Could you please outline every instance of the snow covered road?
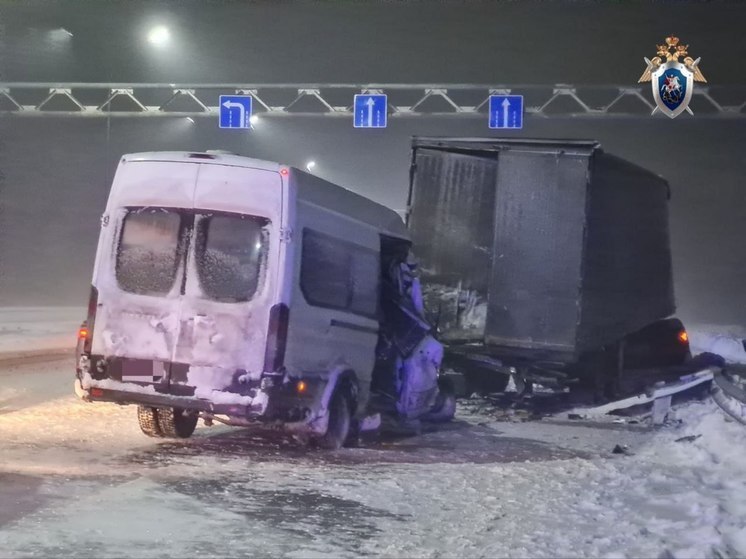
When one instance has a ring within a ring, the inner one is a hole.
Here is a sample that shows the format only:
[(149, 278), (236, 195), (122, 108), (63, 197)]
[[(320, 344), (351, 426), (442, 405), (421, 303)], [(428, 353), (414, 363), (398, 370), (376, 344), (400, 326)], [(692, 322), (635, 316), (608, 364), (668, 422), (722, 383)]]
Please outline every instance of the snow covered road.
[[(494, 420), (484, 407), (466, 402), (454, 424), (419, 437), (385, 438), (364, 448), (327, 453), (306, 450), (285, 439), (261, 437), (239, 428), (200, 427), (195, 437), (186, 441), (153, 441), (140, 434), (133, 407), (81, 403), (71, 395), (72, 363), (69, 359), (0, 370), (5, 396), (0, 397), (0, 557), (127, 557), (242, 556), (305, 557), (321, 556), (450, 557), (736, 557), (746, 555), (746, 430), (724, 418), (711, 402), (694, 402), (676, 411), (682, 422), (652, 431), (642, 425), (590, 424), (556, 421), (516, 423)], [(610, 453), (615, 444), (628, 445), (632, 455)]]

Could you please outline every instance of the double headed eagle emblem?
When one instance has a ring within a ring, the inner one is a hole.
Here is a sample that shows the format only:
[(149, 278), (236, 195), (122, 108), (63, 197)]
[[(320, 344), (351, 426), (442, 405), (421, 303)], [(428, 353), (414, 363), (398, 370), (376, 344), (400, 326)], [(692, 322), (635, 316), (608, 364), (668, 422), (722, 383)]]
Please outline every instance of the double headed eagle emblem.
[(676, 116), (685, 110), (693, 114), (688, 104), (692, 94), (693, 82), (707, 82), (702, 72), (698, 66), (701, 58), (693, 59), (688, 52), (688, 45), (680, 44), (680, 39), (672, 35), (665, 39), (665, 45), (657, 45), (657, 55), (651, 60), (644, 58), (647, 67), (637, 83), (652, 82), (653, 95), (657, 106), (653, 113), (660, 110), (672, 118)]

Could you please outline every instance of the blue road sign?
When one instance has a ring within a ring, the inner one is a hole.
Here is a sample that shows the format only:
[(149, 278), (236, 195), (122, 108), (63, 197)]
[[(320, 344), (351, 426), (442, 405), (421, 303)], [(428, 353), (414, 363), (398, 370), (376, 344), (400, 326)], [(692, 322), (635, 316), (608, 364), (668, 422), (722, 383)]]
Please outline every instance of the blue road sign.
[(356, 94), (354, 97), (354, 128), (385, 128), (387, 125), (387, 96), (384, 94)]
[(251, 128), (250, 119), (252, 112), (252, 97), (249, 95), (221, 95), (219, 98), (219, 127), (231, 129), (246, 129)]
[(489, 98), (489, 129), (522, 129), (523, 125), (523, 96), (519, 95), (491, 95)]

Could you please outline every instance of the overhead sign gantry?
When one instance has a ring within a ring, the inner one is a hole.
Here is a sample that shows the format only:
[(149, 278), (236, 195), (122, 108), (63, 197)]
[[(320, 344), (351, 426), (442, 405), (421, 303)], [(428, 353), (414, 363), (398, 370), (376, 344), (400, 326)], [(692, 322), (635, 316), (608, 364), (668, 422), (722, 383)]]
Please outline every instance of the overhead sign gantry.
[[(220, 96), (249, 97), (253, 114), (264, 117), (311, 116), (346, 117), (367, 127), (379, 127), (390, 118), (441, 116), (494, 118), (494, 124), (501, 124), (508, 112), (507, 126), (496, 127), (512, 128), (518, 117), (512, 99), (523, 96), (523, 114), (529, 117), (556, 118), (574, 117), (649, 118), (654, 106), (645, 85), (501, 85), (467, 84), (183, 84), (157, 83), (42, 83), (15, 82), (0, 84), (0, 115), (24, 117), (53, 116), (88, 117), (217, 117), (221, 112)], [(691, 103), (697, 113), (693, 118), (743, 118), (746, 114), (746, 86), (708, 86), (695, 89)], [(508, 106), (499, 105), (492, 115), (489, 108), (491, 96), (504, 96)], [(366, 97), (374, 102), (364, 106), (358, 116), (355, 96)], [(233, 106), (226, 115), (238, 113), (239, 109)], [(229, 120), (239, 116), (225, 116)]]

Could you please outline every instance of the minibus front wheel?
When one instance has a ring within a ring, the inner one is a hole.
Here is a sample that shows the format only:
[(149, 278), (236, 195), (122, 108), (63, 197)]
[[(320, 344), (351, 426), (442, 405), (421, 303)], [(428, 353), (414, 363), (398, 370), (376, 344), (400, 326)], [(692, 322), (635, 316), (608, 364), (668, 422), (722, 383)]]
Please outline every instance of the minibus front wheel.
[(446, 423), (451, 421), (455, 416), (457, 406), (456, 401), (455, 388), (452, 381), (449, 378), (441, 376), (438, 380), (438, 394), (434, 404), (430, 411), (425, 414), (421, 419), (433, 423)]
[(352, 422), (352, 415), (351, 411), (352, 405), (351, 399), (346, 390), (339, 386), (334, 392), (329, 403), (329, 415), (327, 431), (323, 436), (319, 437), (315, 440), (316, 444), (321, 448), (329, 450), (336, 450), (342, 447), (347, 440), (351, 430)]

